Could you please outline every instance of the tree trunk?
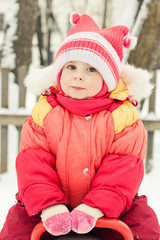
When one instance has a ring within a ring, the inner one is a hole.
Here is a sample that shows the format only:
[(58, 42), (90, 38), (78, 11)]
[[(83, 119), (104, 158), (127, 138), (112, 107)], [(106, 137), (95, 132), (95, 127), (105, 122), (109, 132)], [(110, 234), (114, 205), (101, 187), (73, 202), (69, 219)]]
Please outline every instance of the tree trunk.
[(144, 22), (141, 29), (140, 33), (138, 37), (138, 42), (136, 47), (130, 54), (128, 60), (129, 63), (142, 68), (147, 69), (152, 71), (160, 68), (160, 64), (158, 61), (160, 58), (160, 1), (158, 0), (152, 0), (148, 6), (149, 10), (148, 16)]
[(14, 47), (14, 51), (16, 55), (16, 68), (15, 72), (17, 76), (17, 74), (16, 69), (17, 71), (18, 67), (22, 65), (27, 66), (27, 70), (28, 69), (31, 62), (32, 50), (32, 44), (33, 34), (35, 33), (37, 17), (38, 17), (38, 0), (17, 0), (19, 7), (18, 16), (17, 14), (18, 23), (17, 34), (16, 32), (17, 39), (14, 40), (13, 45)]
[[(160, 1), (158, 0), (151, 0), (149, 4), (148, 5), (148, 15), (144, 22), (143, 22), (138, 38), (138, 43), (135, 49), (131, 52), (129, 57), (128, 60), (129, 63), (142, 68), (149, 70), (153, 72), (160, 68), (160, 60), (159, 62), (160, 56)], [(148, 131), (147, 155), (146, 156), (146, 172), (150, 172), (152, 168), (153, 151), (154, 139), (154, 131)], [(154, 90), (149, 100), (149, 112), (155, 112), (155, 93)], [(154, 77), (153, 80), (156, 81), (156, 77)], [(143, 105), (143, 103), (142, 102), (141, 105), (141, 109)], [(155, 81), (154, 84), (155, 86)]]

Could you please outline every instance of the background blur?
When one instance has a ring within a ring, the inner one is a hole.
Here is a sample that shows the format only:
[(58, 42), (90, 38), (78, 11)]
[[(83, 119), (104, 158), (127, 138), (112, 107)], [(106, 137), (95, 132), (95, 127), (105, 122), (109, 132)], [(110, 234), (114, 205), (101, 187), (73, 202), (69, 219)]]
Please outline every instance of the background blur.
[(15, 161), (19, 151), (19, 145), (21, 129), (24, 120), (30, 113), (38, 97), (33, 95), (24, 88), (23, 81), (27, 73), (37, 67), (46, 66), (53, 63), (56, 52), (71, 26), (69, 22), (69, 16), (71, 12), (88, 13), (96, 22), (100, 28), (104, 28), (116, 25), (125, 25), (129, 27), (131, 35), (138, 37), (138, 43), (134, 50), (124, 52), (124, 61), (134, 65), (148, 70), (153, 73), (152, 81), (155, 86), (154, 90), (150, 98), (143, 101), (139, 104), (138, 109), (145, 126), (148, 138), (147, 152), (145, 162), (145, 176), (139, 193), (148, 195), (149, 203), (156, 212), (160, 221), (160, 218), (160, 141), (160, 75), (159, 71), (160, 67), (160, 0), (80, 0), (0, 0), (0, 192), (1, 196), (0, 201), (0, 230), (4, 222), (6, 215), (10, 206), (15, 203), (14, 196), (17, 190), (16, 182)]

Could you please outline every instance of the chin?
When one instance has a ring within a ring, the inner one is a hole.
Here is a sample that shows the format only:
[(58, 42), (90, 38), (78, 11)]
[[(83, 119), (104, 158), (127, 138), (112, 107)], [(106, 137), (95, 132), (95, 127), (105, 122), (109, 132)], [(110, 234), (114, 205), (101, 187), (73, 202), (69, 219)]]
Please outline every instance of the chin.
[(73, 94), (69, 95), (69, 97), (77, 100), (84, 100), (88, 98), (86, 96), (82, 96), (77, 94)]
[(84, 100), (89, 99), (87, 97), (75, 96), (71, 97), (72, 98), (78, 100)]

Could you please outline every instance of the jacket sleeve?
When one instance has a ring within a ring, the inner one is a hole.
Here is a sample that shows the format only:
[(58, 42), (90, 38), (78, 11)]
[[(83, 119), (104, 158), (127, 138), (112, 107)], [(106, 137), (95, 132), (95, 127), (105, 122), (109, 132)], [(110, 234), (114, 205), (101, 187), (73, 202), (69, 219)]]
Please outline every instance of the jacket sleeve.
[(60, 187), (60, 183), (59, 179), (55, 170), (55, 157), (50, 153), (49, 148), (46, 137), (43, 133), (43, 129), (37, 129), (32, 126), (34, 122), (28, 123), (32, 120), (28, 118), (23, 127), (21, 141), (21, 151), (18, 156), (16, 160), (16, 165), (18, 184), (18, 188), (20, 199), (25, 206), (27, 211), (28, 215), (31, 216), (41, 211), (45, 208), (52, 205), (60, 203), (66, 203), (66, 199)]
[(46, 135), (43, 127), (41, 127), (34, 122), (31, 116), (29, 116), (25, 121), (22, 128), (21, 136), (20, 147), (20, 151), (25, 150), (30, 148), (37, 149), (42, 149), (46, 151), (47, 152), (51, 152)]
[(140, 185), (143, 178), (144, 173), (143, 166), (143, 161), (145, 151), (146, 139), (146, 134), (143, 125), (140, 120), (132, 126), (125, 129), (119, 136), (115, 136), (115, 138), (110, 151), (108, 155), (105, 156), (100, 167), (97, 172), (92, 182), (90, 190), (82, 202), (92, 207), (97, 207), (104, 213), (106, 217), (111, 217), (118, 218), (125, 209), (129, 209), (132, 203), (133, 198), (137, 193)]

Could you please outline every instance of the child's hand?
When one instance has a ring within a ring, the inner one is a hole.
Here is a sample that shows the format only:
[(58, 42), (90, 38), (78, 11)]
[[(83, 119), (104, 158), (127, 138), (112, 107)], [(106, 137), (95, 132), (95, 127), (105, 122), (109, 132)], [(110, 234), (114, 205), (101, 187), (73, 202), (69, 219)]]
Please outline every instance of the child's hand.
[(43, 210), (41, 216), (43, 223), (46, 229), (50, 234), (55, 236), (64, 235), (70, 232), (71, 230), (71, 216), (66, 206), (62, 204), (58, 204), (49, 207)]
[(101, 210), (97, 209), (99, 208), (94, 208), (89, 206), (85, 204), (81, 204), (71, 212), (72, 220), (72, 229), (73, 231), (81, 234), (82, 233), (87, 233), (93, 229), (96, 223), (97, 219), (103, 216), (104, 215)]

